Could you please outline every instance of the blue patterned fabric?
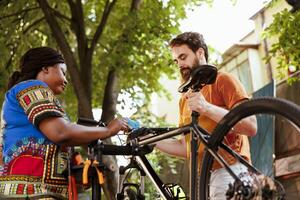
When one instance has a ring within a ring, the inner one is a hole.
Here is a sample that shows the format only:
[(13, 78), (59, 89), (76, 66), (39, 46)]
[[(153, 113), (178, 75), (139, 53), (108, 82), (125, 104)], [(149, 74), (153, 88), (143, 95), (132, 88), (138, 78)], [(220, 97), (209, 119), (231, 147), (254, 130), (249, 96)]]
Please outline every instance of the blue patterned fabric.
[(66, 117), (64, 110), (61, 107), (57, 99), (46, 83), (38, 80), (29, 80), (17, 84), (6, 93), (2, 109), (1, 124), (1, 131), (0, 138), (2, 146), (2, 157), (3, 165), (0, 174), (0, 199), (4, 198), (17, 198), (38, 197), (36, 196), (47, 197), (66, 198), (67, 192), (67, 183), (65, 178), (61, 173), (67, 166), (67, 154), (60, 147), (49, 140), (38, 128), (40, 122), (44, 119), (51, 117)]
[[(34, 113), (38, 108), (44, 108), (47, 104), (51, 104), (50, 99), (54, 99), (54, 96), (48, 87), (44, 82), (37, 80), (28, 80), (30, 81), (25, 81), (18, 84), (6, 93), (5, 100), (3, 107), (3, 118), (4, 122), (3, 137), (3, 155), (5, 163), (9, 162), (12, 158), (13, 154), (17, 154), (22, 152), (16, 152), (18, 148), (25, 145), (26, 146), (34, 144), (40, 145), (45, 144), (50, 144), (51, 142), (46, 138), (44, 134), (39, 131), (37, 127), (39, 119), (43, 118), (47, 116), (63, 116), (63, 111), (57, 108), (52, 110), (48, 110), (48, 112), (42, 111), (39, 113)], [(33, 118), (35, 117), (35, 121), (29, 117)], [(33, 114), (29, 116), (30, 112)], [(35, 125), (32, 123), (35, 122)], [(49, 99), (45, 99), (48, 97)]]

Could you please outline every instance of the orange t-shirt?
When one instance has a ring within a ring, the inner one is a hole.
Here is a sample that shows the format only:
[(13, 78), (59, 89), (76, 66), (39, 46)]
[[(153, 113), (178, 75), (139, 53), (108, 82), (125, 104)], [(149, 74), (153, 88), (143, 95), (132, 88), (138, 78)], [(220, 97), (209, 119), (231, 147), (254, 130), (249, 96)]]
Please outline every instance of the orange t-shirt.
[[(218, 72), (218, 75), (214, 84), (204, 86), (201, 91), (207, 102), (220, 107), (230, 110), (233, 106), (242, 101), (249, 98), (245, 90), (240, 82), (234, 77), (230, 74), (222, 72)], [(234, 133), (226, 136), (224, 142), (235, 151), (237, 152), (245, 158), (250, 161), (250, 151), (248, 138), (246, 135), (234, 134)], [(183, 126), (191, 123), (191, 112), (188, 108), (186, 101), (186, 99), (182, 97), (180, 100), (179, 105), (180, 118), (179, 119), (179, 126)], [(213, 131), (217, 124), (216, 122), (205, 116), (199, 116), (199, 125), (206, 130), (211, 133)], [(223, 150), (219, 150), (219, 152), (226, 161), (231, 165), (236, 162), (235, 158), (234, 158)], [(204, 151), (204, 145), (200, 143), (198, 151), (198, 162), (200, 168)], [(188, 157), (189, 159), (190, 153), (190, 134), (187, 134), (185, 137), (187, 147)], [(213, 168), (216, 169), (221, 167), (219, 163), (215, 162), (214, 161)]]

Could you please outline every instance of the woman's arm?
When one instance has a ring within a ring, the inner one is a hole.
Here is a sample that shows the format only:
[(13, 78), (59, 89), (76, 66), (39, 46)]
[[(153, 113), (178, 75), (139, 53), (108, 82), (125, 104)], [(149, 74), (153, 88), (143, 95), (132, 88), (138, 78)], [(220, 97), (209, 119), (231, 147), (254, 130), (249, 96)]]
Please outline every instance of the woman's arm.
[(99, 139), (104, 139), (112, 136), (116, 134), (121, 130), (127, 130), (128, 128), (127, 124), (125, 120), (115, 119), (110, 122), (107, 127), (89, 127), (71, 123), (67, 121), (61, 117), (53, 117), (42, 120), (39, 126), (40, 131), (50, 140), (55, 143), (63, 145), (72, 146), (86, 144), (90, 143), (92, 141)]

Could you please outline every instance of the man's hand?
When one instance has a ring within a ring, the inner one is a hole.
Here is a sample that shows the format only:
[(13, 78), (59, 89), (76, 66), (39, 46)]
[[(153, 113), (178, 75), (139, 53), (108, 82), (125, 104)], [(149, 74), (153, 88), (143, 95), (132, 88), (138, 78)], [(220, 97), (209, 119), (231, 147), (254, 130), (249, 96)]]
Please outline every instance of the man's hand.
[(187, 105), (188, 105), (190, 110), (195, 111), (203, 115), (205, 115), (206, 114), (208, 109), (210, 105), (210, 103), (208, 103), (204, 97), (201, 92), (193, 92), (190, 90), (185, 94), (185, 98), (187, 99)]

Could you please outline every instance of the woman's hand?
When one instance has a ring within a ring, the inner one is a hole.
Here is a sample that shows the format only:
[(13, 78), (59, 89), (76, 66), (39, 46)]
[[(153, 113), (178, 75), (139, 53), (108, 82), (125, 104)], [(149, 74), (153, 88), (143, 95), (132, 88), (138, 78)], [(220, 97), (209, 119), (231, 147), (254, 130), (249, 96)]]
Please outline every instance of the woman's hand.
[(107, 124), (107, 128), (108, 128), (110, 132), (110, 136), (114, 136), (115, 135), (120, 131), (122, 130), (123, 131), (127, 131), (129, 128), (127, 122), (127, 120), (123, 118), (119, 119), (116, 118), (109, 122), (108, 126)]

